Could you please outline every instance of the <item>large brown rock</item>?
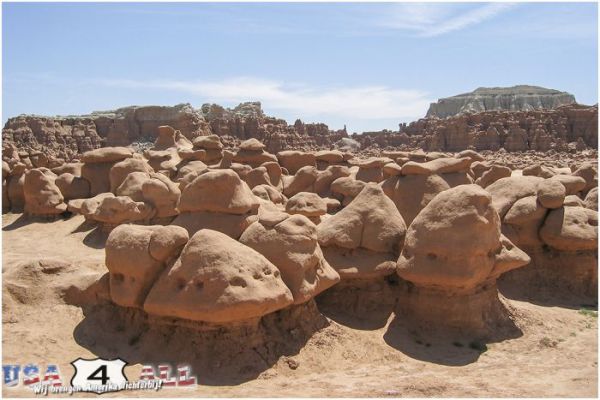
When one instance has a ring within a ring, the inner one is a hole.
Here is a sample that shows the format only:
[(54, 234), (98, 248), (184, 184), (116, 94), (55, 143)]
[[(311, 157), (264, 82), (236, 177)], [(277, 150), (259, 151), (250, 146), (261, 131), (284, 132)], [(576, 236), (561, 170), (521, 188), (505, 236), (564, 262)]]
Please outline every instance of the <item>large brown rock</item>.
[(153, 172), (152, 168), (148, 164), (143, 158), (132, 157), (116, 163), (111, 168), (109, 173), (110, 187), (110, 191), (116, 194), (116, 190), (123, 182), (130, 173), (135, 172), (141, 172), (148, 173)]
[(491, 279), (495, 280), (500, 274), (517, 267), (526, 265), (530, 258), (516, 247), (506, 248), (509, 239), (501, 239), (500, 226), (500, 219), (492, 204), (492, 196), (478, 185), (462, 185), (439, 194), (419, 213), (408, 229), (403, 251), (398, 260), (398, 275), (418, 286), (453, 292), (468, 291)]
[(550, 212), (539, 232), (541, 239), (548, 245), (555, 249), (563, 251), (594, 250), (597, 249), (598, 233), (598, 215), (597, 211), (581, 207), (562, 207)]
[(159, 173), (150, 173), (149, 179), (145, 180), (142, 184), (141, 188), (144, 201), (152, 206), (156, 211), (155, 218), (162, 218), (171, 217), (177, 215), (179, 212), (177, 208), (181, 194), (181, 193), (177, 185), (164, 175)]
[(201, 230), (190, 239), (171, 268), (165, 271), (151, 289), (144, 304), (144, 309), (148, 314), (166, 317), (175, 317), (189, 320), (223, 324), (256, 318), (283, 308), (293, 303), (293, 298), (289, 289), (285, 286), (278, 269), (261, 254), (221, 233), (209, 230)]
[(56, 175), (46, 168), (36, 168), (26, 171), (25, 176), (23, 190), (25, 202), (24, 212), (31, 215), (49, 216), (63, 213), (68, 209), (60, 190), (55, 183)]
[(247, 213), (258, 207), (258, 202), (246, 183), (242, 181), (234, 171), (230, 170), (214, 170), (200, 175), (193, 180), (182, 192), (179, 207), (180, 212), (185, 212), (208, 211), (218, 213), (237, 214), (239, 215)]
[(343, 279), (380, 277), (393, 273), (395, 269), (395, 261), (402, 247), (406, 228), (404, 221), (393, 203), (383, 192), (377, 184), (371, 183), (366, 185), (357, 197), (345, 208), (333, 216), (323, 221), (317, 227), (319, 242), (323, 249), (326, 259), (338, 272)]
[(188, 234), (183, 228), (171, 226), (147, 226), (123, 225), (114, 229), (110, 234), (107, 240), (105, 249), (106, 257), (106, 265), (109, 271), (110, 298), (113, 302), (124, 307), (142, 308), (149, 291), (167, 265), (169, 259), (178, 256), (188, 239)]
[(86, 198), (90, 196), (90, 186), (89, 182), (85, 179), (74, 175), (69, 173), (64, 173), (56, 178), (55, 183), (60, 190), (63, 196), (65, 201), (76, 199)]
[(512, 177), (502, 178), (485, 188), (492, 195), (493, 201), (493, 205), (502, 219), (513, 204), (518, 200), (525, 197), (536, 195), (538, 184), (543, 181), (543, 178), (532, 176), (510, 176)]
[(434, 174), (432, 175), (420, 175), (398, 176), (391, 177), (387, 179), (381, 184), (384, 192), (394, 203), (406, 223), (410, 224), (419, 212), (436, 196), (451, 187), (440, 175)]
[(262, 254), (280, 270), (284, 282), (291, 291), (294, 299), (295, 304), (303, 303), (335, 284), (340, 280), (338, 273), (330, 266), (324, 258), (317, 239), (317, 227), (306, 218), (300, 215), (291, 216), (280, 212), (267, 212), (261, 214), (258, 222), (251, 225), (240, 237), (240, 242), (252, 248)]

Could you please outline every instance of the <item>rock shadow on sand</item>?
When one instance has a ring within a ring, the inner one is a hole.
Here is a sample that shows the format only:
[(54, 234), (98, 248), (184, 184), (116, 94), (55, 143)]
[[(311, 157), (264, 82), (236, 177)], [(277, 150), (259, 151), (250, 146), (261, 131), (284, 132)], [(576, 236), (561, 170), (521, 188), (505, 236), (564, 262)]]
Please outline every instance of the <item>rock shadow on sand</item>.
[[(451, 298), (445, 299), (445, 303), (427, 304), (427, 296), (413, 297), (414, 302), (408, 302), (406, 297), (399, 298), (395, 315), (384, 335), (384, 341), (390, 346), (415, 359), (450, 366), (463, 366), (477, 361), (480, 355), (487, 350), (487, 344), (521, 337), (524, 333), (515, 323), (511, 307), (498, 297), (495, 285), (492, 289), (476, 295), (452, 300)], [(421, 303), (421, 306), (415, 306), (415, 302)]]
[(316, 300), (320, 311), (328, 318), (341, 325), (360, 330), (377, 330), (386, 326), (395, 309), (398, 295), (398, 278), (395, 274), (384, 278), (365, 280), (359, 280), (343, 281), (317, 296)]
[(154, 318), (139, 310), (119, 307), (112, 304), (107, 304), (84, 307), (84, 318), (74, 330), (74, 337), (77, 343), (101, 358), (119, 357), (130, 364), (169, 364), (174, 368), (181, 364), (190, 365), (200, 384), (215, 386), (240, 384), (254, 379), (277, 363), (281, 356), (291, 356), (297, 354), (315, 332), (327, 326), (328, 320), (320, 314), (313, 300), (302, 305), (289, 307), (256, 320), (232, 326), (207, 329), (206, 325), (191, 321), (158, 318)]

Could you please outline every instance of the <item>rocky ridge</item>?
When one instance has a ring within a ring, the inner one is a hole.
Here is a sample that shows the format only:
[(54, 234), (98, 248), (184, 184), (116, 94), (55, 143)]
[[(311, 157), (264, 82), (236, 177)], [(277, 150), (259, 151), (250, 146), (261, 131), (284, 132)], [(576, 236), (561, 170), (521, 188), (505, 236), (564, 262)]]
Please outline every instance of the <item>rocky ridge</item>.
[(566, 92), (534, 86), (524, 85), (518, 85), (511, 87), (499, 87), (489, 88), (481, 87), (471, 92), (440, 99), (435, 103), (431, 104), (426, 116), (444, 118), (466, 113), (489, 111), (495, 110), (500, 111), (504, 110), (515, 111), (529, 111), (541, 109), (552, 109), (564, 105), (576, 103), (574, 96)]

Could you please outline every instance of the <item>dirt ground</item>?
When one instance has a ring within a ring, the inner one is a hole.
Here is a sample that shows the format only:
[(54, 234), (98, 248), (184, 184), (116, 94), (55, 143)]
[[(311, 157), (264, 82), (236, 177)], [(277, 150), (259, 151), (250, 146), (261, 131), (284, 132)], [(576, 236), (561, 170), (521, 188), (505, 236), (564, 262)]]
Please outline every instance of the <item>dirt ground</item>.
[[(315, 333), (297, 353), (283, 355), (272, 365), (267, 365), (251, 379), (216, 385), (201, 384), (192, 389), (164, 389), (158, 392), (135, 391), (106, 394), (102, 397), (374, 397), (597, 397), (598, 376), (597, 371), (597, 313), (582, 311), (580, 303), (554, 306), (509, 300), (522, 336), (483, 346), (470, 343), (419, 340), (403, 334), (392, 314), (380, 324), (366, 327), (358, 321), (340, 320), (331, 315), (328, 326)], [(103, 237), (77, 217), (53, 222), (31, 222), (16, 214), (5, 214), (3, 218), (3, 364), (40, 363), (43, 370), (48, 363), (58, 363), (64, 381), (69, 381), (74, 371), (70, 363), (77, 358), (94, 358), (104, 352), (129, 354), (137, 344), (120, 339), (127, 331), (114, 330), (109, 326), (90, 326), (96, 333), (95, 340), (84, 340), (80, 332), (93, 321), (72, 299), (78, 288), (89, 286), (106, 272), (104, 264)], [(20, 386), (16, 388), (3, 387), (2, 395), (8, 397), (33, 397), (31, 390)], [(126, 367), (125, 372), (130, 380), (136, 380), (141, 371), (141, 361)], [(189, 362), (186, 352), (182, 351), (180, 362)]]

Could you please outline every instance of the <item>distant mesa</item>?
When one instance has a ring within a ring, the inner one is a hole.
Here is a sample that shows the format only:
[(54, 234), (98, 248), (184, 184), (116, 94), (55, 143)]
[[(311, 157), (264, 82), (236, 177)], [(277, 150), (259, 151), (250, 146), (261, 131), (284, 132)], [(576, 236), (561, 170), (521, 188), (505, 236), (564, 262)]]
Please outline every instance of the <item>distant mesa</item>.
[(478, 88), (472, 92), (439, 99), (437, 103), (432, 102), (426, 116), (444, 118), (466, 113), (474, 113), (486, 111), (530, 111), (542, 109), (554, 109), (560, 106), (576, 103), (575, 97), (569, 93), (535, 86), (523, 85), (519, 85), (511, 87)]

